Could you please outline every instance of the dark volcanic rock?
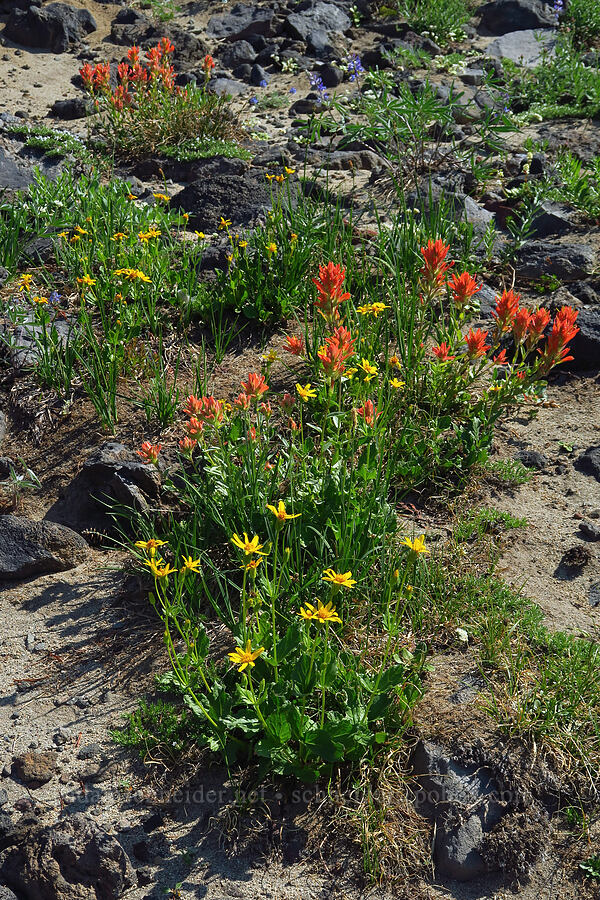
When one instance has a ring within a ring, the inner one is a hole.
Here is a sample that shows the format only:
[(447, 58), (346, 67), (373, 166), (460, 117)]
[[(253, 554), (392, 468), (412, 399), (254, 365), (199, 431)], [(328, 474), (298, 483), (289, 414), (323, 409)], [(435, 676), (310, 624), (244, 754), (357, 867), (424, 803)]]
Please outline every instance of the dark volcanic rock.
[(231, 41), (250, 38), (256, 35), (261, 35), (267, 37), (273, 36), (273, 23), (274, 13), (272, 9), (237, 3), (231, 9), (227, 14), (211, 17), (207, 24), (206, 34), (209, 39), (227, 39)]
[(172, 205), (182, 209), (190, 215), (190, 226), (201, 231), (213, 231), (219, 223), (221, 216), (232, 220), (234, 227), (249, 225), (261, 217), (271, 204), (271, 193), (263, 173), (250, 170), (247, 164), (240, 160), (222, 160), (218, 159), (207, 164), (201, 176), (187, 186), (172, 198)]
[(548, 241), (528, 241), (520, 252), (516, 265), (517, 275), (534, 280), (539, 278), (543, 275), (553, 275), (564, 282), (576, 281), (583, 278), (596, 268), (597, 260), (596, 253), (590, 245), (584, 243), (570, 244), (561, 244)]
[(577, 470), (587, 475), (593, 476), (600, 482), (600, 445), (589, 447), (579, 456), (574, 465)]
[(479, 8), (480, 22), (481, 28), (491, 34), (498, 35), (529, 29), (551, 28), (554, 24), (553, 14), (549, 5), (538, 0), (492, 0)]
[(87, 115), (88, 107), (86, 101), (82, 98), (77, 97), (55, 101), (49, 113), (57, 118), (64, 120), (73, 120), (85, 117)]
[(569, 344), (570, 350), (573, 360), (567, 364), (570, 370), (600, 370), (600, 308), (580, 309), (576, 322), (580, 330)]
[(232, 70), (243, 64), (253, 64), (256, 58), (257, 52), (249, 42), (244, 40), (239, 40), (226, 47), (220, 55), (220, 60), (223, 65)]
[(64, 3), (56, 2), (42, 8), (33, 6), (25, 10), (16, 8), (12, 11), (4, 31), (4, 36), (24, 46), (49, 50), (55, 53), (65, 52), (71, 44), (78, 42), (97, 28), (95, 20), (89, 11), (77, 8)]
[(526, 468), (542, 470), (548, 465), (548, 458), (542, 453), (535, 450), (526, 449), (520, 451), (515, 455), (515, 459), (521, 462)]
[(108, 834), (84, 813), (75, 813), (50, 826), (34, 826), (20, 844), (11, 848), (5, 855), (0, 870), (0, 876), (8, 886), (28, 900), (117, 900), (126, 890), (135, 885), (134, 872), (128, 857), (117, 840)]
[(64, 526), (44, 521), (36, 522), (26, 518), (3, 514), (0, 518), (0, 578), (19, 579), (49, 573), (64, 571), (79, 565), (86, 558), (88, 545), (79, 534)]
[(64, 490), (59, 499), (46, 514), (46, 521), (63, 523), (78, 531), (92, 530), (107, 531), (113, 530), (114, 524), (107, 514), (105, 503), (117, 502), (140, 511), (148, 511), (149, 500), (156, 498), (160, 487), (160, 478), (155, 467), (145, 463), (132, 451), (117, 442), (108, 441), (92, 452), (86, 461), (82, 470)]

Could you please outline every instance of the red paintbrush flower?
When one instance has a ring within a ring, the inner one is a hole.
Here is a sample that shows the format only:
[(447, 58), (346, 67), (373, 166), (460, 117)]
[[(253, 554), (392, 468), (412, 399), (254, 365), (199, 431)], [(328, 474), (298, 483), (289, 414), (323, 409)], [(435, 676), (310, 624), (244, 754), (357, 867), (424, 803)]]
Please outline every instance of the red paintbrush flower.
[(457, 358), (453, 355), (449, 355), (450, 347), (447, 342), (443, 342), (439, 345), (431, 347), (432, 352), (440, 361), (444, 362)]
[(520, 294), (515, 294), (511, 288), (510, 290), (503, 290), (501, 297), (496, 298), (496, 309), (492, 314), (496, 320), (496, 326), (499, 333), (510, 330), (514, 317), (518, 310), (520, 299)]
[(491, 345), (486, 345), (485, 340), (488, 334), (488, 330), (475, 329), (477, 330), (470, 329), (465, 338), (468, 350), (468, 356), (471, 358), (479, 358), (485, 355), (485, 352), (489, 349)]
[(242, 390), (251, 398), (256, 400), (269, 390), (269, 386), (266, 383), (265, 377), (256, 373), (249, 373), (247, 382), (241, 382)]
[(474, 278), (468, 272), (464, 272), (460, 275), (455, 275), (448, 281), (448, 285), (451, 291), (455, 305), (460, 308), (464, 307), (472, 296), (476, 293), (481, 290), (481, 286), (478, 286)]

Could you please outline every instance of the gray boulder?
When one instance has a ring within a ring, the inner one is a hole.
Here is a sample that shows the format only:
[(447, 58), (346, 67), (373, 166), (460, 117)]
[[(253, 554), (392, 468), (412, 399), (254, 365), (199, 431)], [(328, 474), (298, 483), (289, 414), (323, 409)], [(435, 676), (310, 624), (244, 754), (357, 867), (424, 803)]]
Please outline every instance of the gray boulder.
[(591, 245), (583, 243), (571, 244), (562, 244), (549, 241), (528, 241), (520, 252), (516, 264), (517, 275), (534, 280), (539, 278), (543, 275), (553, 275), (563, 282), (576, 281), (583, 278), (595, 269), (597, 264), (596, 252)]
[(118, 900), (124, 892), (135, 884), (133, 868), (120, 843), (101, 828), (89, 817), (83, 813), (75, 813), (51, 826), (34, 825), (23, 841), (5, 852), (0, 869), (0, 877), (25, 900)]
[(480, 27), (490, 34), (501, 35), (511, 32), (533, 29), (548, 28), (554, 25), (553, 11), (549, 5), (538, 0), (492, 0), (479, 8), (478, 13), (480, 17)]
[(600, 308), (596, 307), (588, 309), (580, 309), (576, 322), (580, 330), (569, 344), (570, 350), (573, 360), (566, 365), (572, 370), (600, 370)]
[(323, 31), (327, 35), (343, 34), (350, 29), (352, 24), (350, 19), (340, 7), (333, 4), (318, 0), (304, 10), (291, 13), (286, 19), (286, 28), (291, 37), (307, 42), (311, 33)]
[(209, 39), (226, 39), (232, 41), (249, 38), (256, 35), (267, 37), (273, 35), (273, 23), (274, 13), (273, 9), (237, 3), (231, 9), (226, 15), (220, 15), (211, 17), (207, 25), (206, 34)]
[(85, 540), (69, 528), (46, 521), (37, 522), (26, 518), (3, 514), (0, 518), (0, 578), (9, 579), (19, 579), (68, 570), (80, 564), (86, 558), (88, 546)]
[(497, 38), (486, 48), (486, 57), (493, 59), (508, 59), (527, 68), (534, 68), (540, 64), (545, 55), (548, 60), (555, 55), (556, 39), (556, 33), (554, 29), (547, 29), (540, 31), (529, 29), (520, 31), (512, 31)]
[(415, 799), (418, 810), (436, 823), (434, 855), (437, 870), (440, 875), (460, 881), (469, 881), (479, 877), (489, 870), (482, 854), (484, 838), (500, 820), (505, 811), (491, 770), (474, 766), (465, 766), (449, 757), (442, 746), (423, 740), (415, 749), (412, 760), (412, 767), (418, 787)]

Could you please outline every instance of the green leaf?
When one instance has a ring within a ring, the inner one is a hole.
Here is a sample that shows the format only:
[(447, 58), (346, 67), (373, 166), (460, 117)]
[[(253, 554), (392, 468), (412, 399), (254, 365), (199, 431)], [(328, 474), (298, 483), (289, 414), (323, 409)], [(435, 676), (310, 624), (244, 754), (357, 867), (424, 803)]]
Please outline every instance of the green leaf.
[(284, 713), (280, 712), (276, 712), (269, 715), (266, 719), (267, 727), (269, 731), (269, 735), (276, 739), (279, 744), (285, 744), (290, 740), (292, 733), (292, 728)]

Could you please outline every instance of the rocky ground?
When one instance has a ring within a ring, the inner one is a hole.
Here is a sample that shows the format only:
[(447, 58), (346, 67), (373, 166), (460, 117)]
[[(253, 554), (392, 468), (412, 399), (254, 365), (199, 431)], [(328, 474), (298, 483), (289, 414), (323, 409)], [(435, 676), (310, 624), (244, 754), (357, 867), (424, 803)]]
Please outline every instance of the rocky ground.
[[(450, 833), (448, 857), (431, 877), (388, 889), (360, 885), (357, 842), (351, 839), (329, 854), (317, 800), (273, 794), (249, 799), (242, 818), (230, 813), (231, 787), (224, 772), (205, 769), (189, 758), (168, 776), (158, 760), (139, 763), (112, 741), (110, 732), (153, 686), (153, 675), (164, 668), (161, 635), (138, 580), (128, 574), (125, 555), (102, 545), (102, 514), (81, 504), (92, 486), (109, 483), (121, 496), (152, 499), (154, 475), (123, 446), (108, 445), (86, 408), (60, 419), (52, 410), (37, 408), (25, 385), (7, 380), (0, 397), (0, 466), (21, 457), (41, 481), (42, 490), (23, 497), (17, 516), (0, 516), (0, 872), (0, 900), (99, 900), (177, 896), (226, 900), (253, 896), (291, 900), (327, 897), (410, 897), (502, 900), (515, 896), (528, 900), (593, 896), (591, 887), (572, 874), (583, 851), (566, 828), (544, 817), (532, 800), (530, 845), (516, 824), (513, 841), (528, 859), (506, 851), (503, 872), (485, 872), (463, 852), (470, 838), (463, 832)], [(260, 213), (265, 166), (279, 157), (298, 166), (306, 155), (293, 125), (302, 103), (312, 106), (307, 71), (320, 71), (329, 90), (349, 90), (334, 62), (349, 52), (359, 52), (365, 64), (386, 66), (382, 51), (398, 41), (436, 53), (430, 38), (363, 16), (363, 25), (354, 26), (348, 2), (223, 4), (209, 0), (180, 4), (174, 19), (163, 25), (128, 4), (73, 0), (66, 12), (29, 0), (0, 2), (0, 189), (17, 190), (31, 182), (34, 165), (54, 176), (65, 162), (41, 159), (7, 128), (15, 123), (48, 124), (85, 136), (85, 111), (76, 76), (83, 61), (120, 60), (127, 45), (151, 43), (164, 32), (176, 43), (176, 65), (183, 74), (197, 73), (205, 51), (216, 58), (215, 89), (231, 93), (255, 137), (253, 161), (208, 161), (167, 171), (163, 182), (156, 164), (125, 172), (141, 195), (163, 185), (196, 219), (196, 228), (223, 214), (245, 227)], [(518, 459), (533, 473), (529, 482), (510, 490), (496, 484), (480, 487), (480, 501), (527, 519), (527, 526), (502, 539), (497, 570), (543, 608), (549, 627), (597, 638), (600, 616), (600, 229), (571, 210), (550, 208), (515, 264), (517, 284), (533, 302), (540, 298), (527, 288), (543, 275), (556, 275), (562, 284), (556, 307), (568, 302), (581, 310), (571, 370), (552, 379), (547, 400), (532, 417), (515, 417), (499, 427), (492, 459)], [(435, 747), (444, 734), (445, 746), (473, 745), (473, 728), (492, 746), (478, 703), (479, 673), (462, 657), (434, 661), (424, 708), (417, 713), (416, 733)], [(550, 7), (533, 0), (492, 0), (482, 21), (475, 17), (463, 45), (495, 60), (507, 55), (533, 63), (541, 53), (533, 29), (551, 46), (554, 26)], [(368, 211), (367, 197), (389, 191), (385, 160), (370, 148), (336, 151), (325, 142), (309, 156), (309, 167), (330, 163), (330, 184)], [(524, 137), (548, 140), (550, 149), (566, 145), (586, 158), (600, 152), (599, 121), (557, 121), (528, 126), (524, 133), (509, 136), (513, 176), (522, 172)], [(424, 762), (432, 779), (454, 784), (474, 799), (487, 795), (477, 760), (437, 757), (432, 749)], [(492, 190), (475, 203), (462, 183), (446, 183), (476, 229), (503, 217), (502, 198)], [(260, 351), (250, 340), (240, 347), (236, 364), (224, 363), (216, 375), (225, 394)], [(442, 91), (455, 80), (469, 97), (478, 98), (479, 61), (465, 74), (432, 76)], [(120, 439), (134, 447), (143, 435), (134, 421), (126, 421)], [(435, 513), (425, 507), (415, 515), (422, 528), (442, 526)], [(286, 102), (255, 111), (250, 99), (278, 94)], [(296, 61), (297, 73), (281, 71), (272, 54)], [(588, 850), (598, 849), (598, 826), (591, 825)], [(482, 291), (482, 319), (490, 316)], [(436, 840), (426, 828), (425, 848)]]

